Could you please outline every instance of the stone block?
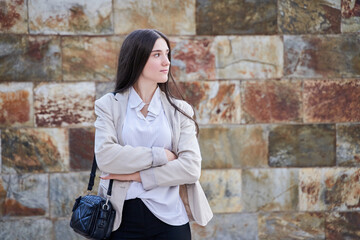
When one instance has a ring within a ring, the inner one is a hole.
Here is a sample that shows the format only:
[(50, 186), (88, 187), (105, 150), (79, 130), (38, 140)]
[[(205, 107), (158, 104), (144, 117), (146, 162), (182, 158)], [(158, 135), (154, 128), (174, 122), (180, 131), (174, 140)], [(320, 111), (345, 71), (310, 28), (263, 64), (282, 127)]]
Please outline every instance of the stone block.
[(94, 153), (94, 148), (95, 128), (70, 128), (69, 131), (69, 141), (70, 163), (70, 170), (86, 170), (90, 171), (92, 166), (93, 159)]
[(57, 0), (53, 1), (43, 0), (28, 0), (29, 24), (29, 30), (31, 34), (61, 34), (65, 35), (74, 34), (88, 34), (86, 35), (94, 34), (98, 35), (111, 34), (113, 33), (112, 8), (112, 0), (106, 0), (99, 1), (95, 0)]
[(266, 81), (245, 81), (241, 83), (241, 95), (242, 117), (242, 123), (265, 123), (288, 122), (302, 122), (302, 81), (281, 80), (281, 81), (272, 80)]
[(265, 1), (259, 0), (248, 1), (244, 0), (227, 1), (205, 0), (196, 0), (196, 33), (202, 35), (228, 35), (251, 34), (255, 35), (268, 34), (277, 34), (277, 4), (276, 0), (269, 0)]
[(81, 235), (76, 233), (69, 225), (70, 219), (59, 219), (54, 222), (54, 230), (55, 240), (85, 240), (86, 238), (81, 236)]
[[(200, 124), (223, 123), (240, 123), (240, 86), (239, 82), (233, 81), (216, 81), (212, 82), (176, 82), (186, 101), (187, 101), (194, 107), (197, 120)], [(176, 92), (172, 87), (172, 92)]]
[(336, 157), (337, 165), (342, 166), (347, 166), (360, 167), (360, 124), (338, 124), (337, 127), (336, 150)]
[(101, 81), (114, 81), (117, 69), (117, 59), (123, 39), (123, 37), (113, 36), (111, 37), (66, 37), (62, 38), (63, 68), (63, 79), (71, 81), (79, 81), (83, 80), (88, 81), (92, 80)]
[(301, 78), (349, 78), (353, 77), (355, 78), (360, 76), (360, 48), (358, 47), (360, 43), (360, 35), (340, 34), (336, 35), (310, 35), (294, 36), (286, 35), (284, 37), (284, 75), (288, 77)]
[(11, 33), (24, 34), (28, 33), (27, 18), (27, 0), (4, 0), (0, 2), (0, 33)]
[(91, 126), (95, 120), (94, 110), (95, 92), (95, 83), (91, 82), (82, 82), (78, 83), (58, 83), (48, 84), (42, 83), (37, 86), (34, 91), (35, 120), (37, 126), (41, 127), (46, 126), (46, 127), (55, 126)]
[(0, 74), (1, 78), (0, 81), (57, 81), (62, 79), (61, 66), (61, 59), (60, 38), (55, 36), (27, 36), (2, 34), (4, 35), (0, 35), (0, 47), (2, 50), (1, 57)]
[(51, 220), (47, 219), (19, 219), (15, 220), (4, 219), (0, 219), (0, 239), (4, 240), (25, 239), (52, 239), (52, 231), (53, 225)]
[(185, 37), (172, 37), (171, 40), (171, 69), (175, 80), (181, 81), (202, 80), (216, 79), (215, 59), (215, 55), (212, 50), (213, 46), (213, 38), (209, 37), (191, 37), (193, 38)]
[(1, 131), (2, 159), (2, 173), (36, 173), (49, 172), (68, 171), (68, 166), (69, 153), (68, 146), (68, 135), (65, 129), (38, 128), (36, 129), (26, 128), (28, 129), (6, 129)]
[(104, 95), (110, 92), (113, 92), (115, 88), (115, 82), (103, 82), (99, 83), (96, 83), (96, 99), (98, 99), (102, 97)]
[(360, 197), (358, 193), (360, 190), (360, 185), (359, 181), (360, 175), (360, 170), (356, 168), (316, 168), (312, 169), (300, 169), (299, 203), (300, 211), (360, 211)]
[(44, 174), (28, 175), (1, 175), (0, 182), (0, 217), (14, 217), (37, 216), (48, 216), (49, 212), (48, 183), (48, 175)]
[(114, 12), (115, 34), (127, 34), (136, 29), (144, 29), (148, 28), (152, 29), (156, 29), (168, 35), (195, 35), (195, 0), (177, 0), (169, 1), (155, 0), (151, 1), (133, 0), (114, 0)]
[(278, 36), (217, 36), (214, 40), (214, 49), (216, 64), (216, 75), (217, 79), (254, 79), (281, 78), (283, 75), (283, 44), (282, 37)]
[(249, 213), (233, 213), (229, 214), (215, 214), (213, 218), (206, 227), (199, 226), (193, 222), (191, 223), (192, 239), (197, 240), (228, 240), (232, 239), (251, 240), (258, 240), (258, 230), (257, 215)]
[(274, 126), (269, 133), (269, 165), (273, 167), (288, 167), (331, 166), (335, 166), (336, 160), (335, 154), (336, 150), (335, 144), (336, 138), (336, 130), (334, 125), (323, 124), (319, 125), (286, 125)]
[(304, 83), (304, 122), (360, 122), (360, 113), (359, 109), (360, 103), (360, 79), (342, 79), (341, 81), (333, 80), (306, 80)]
[(34, 115), (33, 110), (33, 83), (14, 83), (4, 83), (0, 84), (0, 126), (4, 127), (9, 126), (33, 126), (34, 123), (33, 118)]
[(277, 212), (275, 213), (261, 213), (259, 216), (259, 239), (264, 240), (294, 239), (309, 240), (325, 240), (325, 213), (305, 213), (283, 212)]
[(268, 145), (268, 132), (264, 126), (256, 125), (251, 126), (247, 125), (245, 126), (210, 127), (201, 127), (200, 131), (199, 140), (200, 147), (202, 154), (202, 168), (205, 169), (228, 168), (238, 168), (261, 167), (267, 167)]
[(329, 34), (330, 33), (340, 33), (341, 11), (341, 0), (326, 0), (322, 1), (300, 0), (280, 0), (278, 3), (278, 20), (279, 32), (285, 34), (298, 34), (321, 33)]
[(341, 0), (341, 32), (344, 33), (356, 33), (360, 32), (360, 2), (355, 0)]
[(326, 220), (326, 239), (329, 240), (337, 240), (360, 239), (360, 213), (358, 212), (332, 212)]
[(241, 191), (241, 170), (230, 169), (232, 170), (203, 170), (201, 175), (200, 182), (203, 188), (208, 200), (212, 210), (215, 213), (229, 213), (240, 212), (243, 208), (241, 201), (242, 194)]
[(242, 206), (245, 212), (266, 211), (292, 211), (297, 210), (298, 202), (298, 169), (288, 169), (284, 168), (282, 169), (247, 169), (242, 171)]
[[(86, 172), (70, 173), (55, 173), (50, 175), (50, 213), (52, 218), (63, 217), (70, 217), (71, 215), (73, 206), (77, 197), (82, 196), (87, 193), (86, 192), (89, 180), (90, 170)], [(96, 182), (93, 189), (95, 195), (97, 191), (98, 181), (98, 177), (95, 178)]]

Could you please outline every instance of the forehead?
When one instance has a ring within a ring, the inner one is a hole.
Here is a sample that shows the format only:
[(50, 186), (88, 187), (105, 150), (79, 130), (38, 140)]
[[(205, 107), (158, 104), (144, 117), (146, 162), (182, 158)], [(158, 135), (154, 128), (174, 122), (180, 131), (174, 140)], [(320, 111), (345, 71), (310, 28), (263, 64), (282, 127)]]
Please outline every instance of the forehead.
[(158, 38), (160, 39), (157, 39), (154, 45), (153, 50), (167, 50), (168, 48), (168, 46), (166, 42), (163, 38)]

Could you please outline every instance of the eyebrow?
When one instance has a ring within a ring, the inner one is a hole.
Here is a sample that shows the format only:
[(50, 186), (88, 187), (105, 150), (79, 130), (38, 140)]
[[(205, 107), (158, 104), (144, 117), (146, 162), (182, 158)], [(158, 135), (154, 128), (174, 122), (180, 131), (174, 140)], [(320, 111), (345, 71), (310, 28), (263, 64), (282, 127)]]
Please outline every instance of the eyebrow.
[[(162, 52), (162, 50), (154, 50), (151, 52)], [(166, 51), (169, 51), (169, 49), (166, 49)]]

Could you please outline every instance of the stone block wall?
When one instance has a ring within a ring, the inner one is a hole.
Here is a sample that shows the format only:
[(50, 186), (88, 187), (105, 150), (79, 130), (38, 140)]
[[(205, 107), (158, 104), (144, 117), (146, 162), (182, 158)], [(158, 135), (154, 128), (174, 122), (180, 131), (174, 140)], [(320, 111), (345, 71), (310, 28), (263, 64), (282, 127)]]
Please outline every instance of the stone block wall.
[(74, 198), (85, 190), (92, 158), (94, 131), (94, 100), (113, 89), (118, 51), (126, 34), (137, 28), (156, 28), (168, 35), (172, 43), (172, 71), (187, 100), (194, 106), (201, 129), (199, 139), (203, 157), (201, 182), (215, 215), (207, 227), (192, 224), (193, 239), (360, 239), (360, 4), (360, 0), (239, 0), (229, 1), (207, 0), (52, 0), (0, 0), (0, 133), (1, 137), (0, 180), (0, 239), (83, 239), (71, 231), (68, 225)]

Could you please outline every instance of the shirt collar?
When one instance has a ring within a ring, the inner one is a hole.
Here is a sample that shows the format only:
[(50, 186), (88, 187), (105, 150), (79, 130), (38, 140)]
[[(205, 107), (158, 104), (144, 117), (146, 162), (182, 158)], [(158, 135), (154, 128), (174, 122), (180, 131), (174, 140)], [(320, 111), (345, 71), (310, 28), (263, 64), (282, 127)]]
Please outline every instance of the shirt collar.
[[(148, 109), (148, 111), (157, 116), (160, 112), (162, 108), (160, 96), (160, 89), (158, 86), (150, 102)], [(145, 104), (140, 97), (133, 87), (131, 87), (129, 97), (129, 103), (130, 108), (136, 108), (136, 110), (141, 110), (145, 105)]]

